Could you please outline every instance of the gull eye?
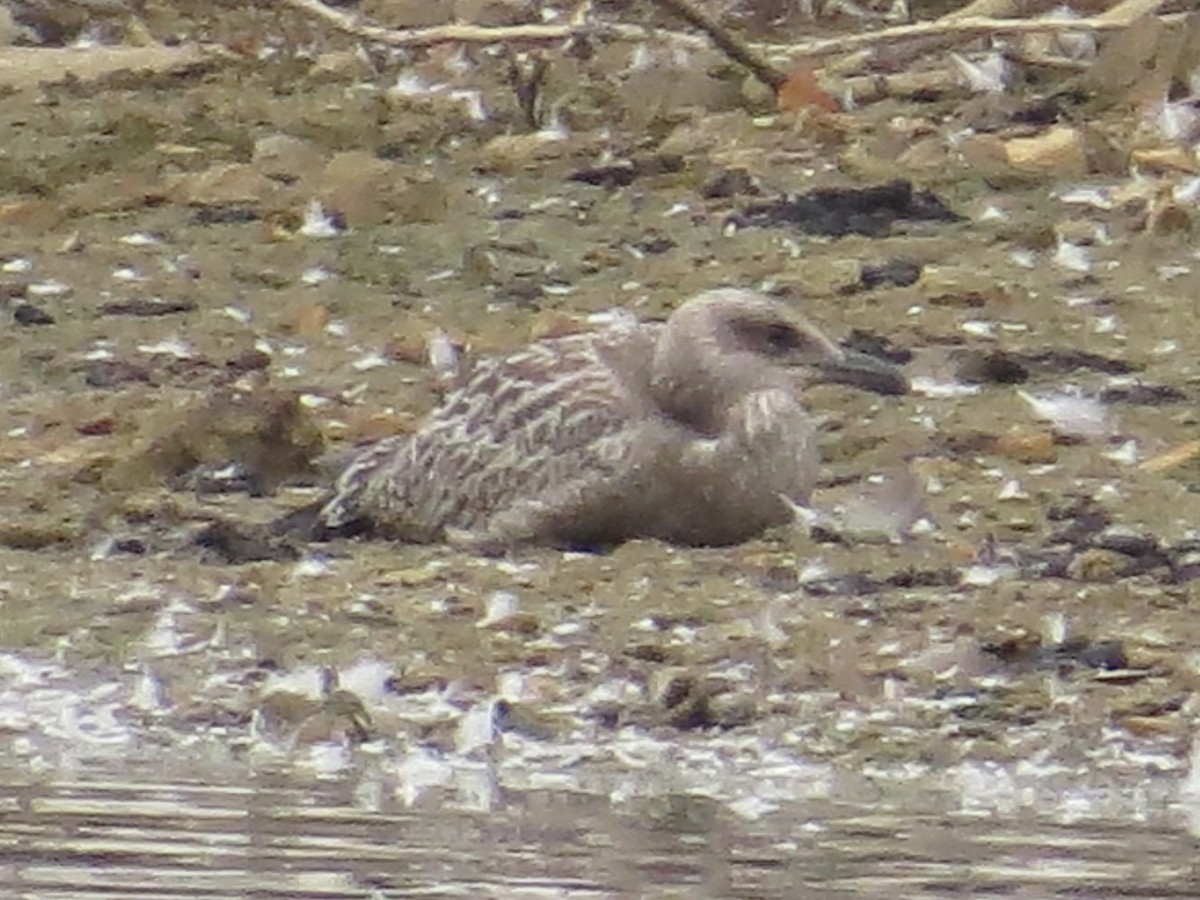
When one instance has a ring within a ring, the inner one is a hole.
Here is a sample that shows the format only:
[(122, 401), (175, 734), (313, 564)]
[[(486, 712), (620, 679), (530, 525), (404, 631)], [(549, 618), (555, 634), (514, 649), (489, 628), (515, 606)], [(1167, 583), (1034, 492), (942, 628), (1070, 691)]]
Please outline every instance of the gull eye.
[(765, 336), (767, 345), (771, 352), (780, 353), (797, 350), (802, 346), (801, 336), (793, 327), (780, 323), (776, 323), (767, 326)]

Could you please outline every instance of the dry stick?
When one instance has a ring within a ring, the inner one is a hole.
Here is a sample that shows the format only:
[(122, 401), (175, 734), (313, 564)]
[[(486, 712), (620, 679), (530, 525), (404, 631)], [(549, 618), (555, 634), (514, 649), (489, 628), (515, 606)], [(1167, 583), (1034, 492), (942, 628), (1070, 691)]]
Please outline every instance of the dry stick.
[(652, 0), (655, 4), (672, 13), (707, 34), (715, 45), (731, 59), (748, 69), (756, 78), (777, 94), (789, 77), (759, 57), (734, 37), (712, 18), (685, 0)]
[[(278, 0), (283, 4), (320, 18), (338, 30), (376, 43), (397, 47), (420, 47), (448, 43), (502, 43), (506, 42), (553, 43), (577, 37), (591, 36), (626, 41), (647, 41), (655, 35), (649, 29), (616, 23), (576, 22), (549, 25), (533, 24), (497, 27), (486, 27), (463, 24), (453, 24), (412, 29), (391, 29), (363, 23), (351, 16), (331, 8), (318, 0)], [(705, 39), (676, 33), (671, 39), (699, 48), (707, 45)]]
[[(978, 37), (1008, 34), (1031, 34), (1049, 32), (1080, 32), (1120, 30), (1128, 27), (1133, 20), (1109, 16), (1114, 10), (1100, 16), (1076, 19), (978, 19), (974, 18), (942, 19), (811, 42), (785, 49), (790, 55), (802, 57), (826, 56), (849, 52), (863, 48), (896, 43), (919, 38), (942, 38), (958, 40)], [(1161, 5), (1162, 0), (1148, 0), (1156, 6)]]
[[(283, 4), (321, 18), (340, 31), (381, 44), (400, 47), (428, 46), (451, 42), (476, 43), (499, 43), (509, 41), (546, 43), (587, 36), (639, 42), (661, 37), (694, 48), (707, 46), (706, 39), (671, 31), (653, 31), (637, 26), (600, 22), (492, 27), (455, 24), (418, 29), (396, 30), (362, 23), (316, 0), (278, 0)], [(994, 19), (984, 18), (942, 19), (794, 45), (751, 45), (749, 52), (776, 53), (789, 57), (821, 57), (919, 38), (943, 38), (957, 40), (990, 35), (1055, 32), (1119, 30), (1128, 26), (1137, 16), (1128, 16), (1124, 11), (1137, 9), (1141, 15), (1158, 8), (1165, 0), (1127, 0), (1106, 13), (1095, 17), (1075, 19)], [(1165, 21), (1179, 16), (1165, 16)]]

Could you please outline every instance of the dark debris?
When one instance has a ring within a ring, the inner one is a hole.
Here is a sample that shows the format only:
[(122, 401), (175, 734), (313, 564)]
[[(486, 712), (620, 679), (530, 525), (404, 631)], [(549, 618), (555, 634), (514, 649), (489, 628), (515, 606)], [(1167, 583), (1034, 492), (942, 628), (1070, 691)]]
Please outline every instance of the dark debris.
[(35, 326), (52, 325), (56, 321), (54, 316), (39, 307), (29, 303), (22, 302), (17, 304), (13, 309), (12, 315), (15, 323), (22, 326)]
[(136, 298), (105, 303), (100, 308), (100, 314), (105, 315), (143, 317), (156, 317), (195, 311), (198, 307), (196, 301), (188, 299), (174, 300), (166, 300), (152, 296), (151, 298)]
[(898, 180), (886, 184), (861, 188), (821, 188), (802, 195), (791, 195), (775, 200), (751, 205), (729, 219), (737, 227), (795, 227), (805, 233), (838, 237), (853, 234), (877, 238), (889, 234), (897, 221), (921, 221), (958, 222), (963, 218), (952, 211), (932, 191), (915, 191), (911, 183), (905, 180)]
[(622, 160), (612, 164), (588, 167), (574, 171), (568, 176), (568, 180), (609, 189), (628, 186), (640, 178), (681, 172), (684, 167), (683, 157), (674, 155), (653, 155)]
[(207, 525), (194, 539), (194, 544), (204, 549), (201, 560), (208, 563), (238, 564), (263, 561), (296, 561), (302, 556), (297, 546), (290, 541), (270, 533), (266, 527), (219, 520)]

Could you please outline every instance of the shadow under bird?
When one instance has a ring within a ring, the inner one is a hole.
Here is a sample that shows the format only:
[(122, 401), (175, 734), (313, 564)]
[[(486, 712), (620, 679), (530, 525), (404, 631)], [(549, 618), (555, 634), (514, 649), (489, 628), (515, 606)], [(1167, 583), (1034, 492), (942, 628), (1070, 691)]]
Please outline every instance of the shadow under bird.
[(818, 474), (817, 421), (798, 401), (799, 375), (816, 370), (820, 377), (888, 394), (904, 393), (908, 384), (899, 370), (878, 358), (840, 349), (814, 326), (784, 304), (744, 289), (718, 289), (699, 294), (680, 305), (664, 323), (621, 322), (596, 332), (540, 341), (509, 355), (476, 363), (414, 434), (381, 439), (353, 455), (328, 496), (280, 521), (280, 530), (301, 530), (318, 539), (362, 533), (407, 542), (447, 541), (485, 554), (525, 544), (594, 548), (636, 538), (655, 538), (682, 545), (730, 545), (793, 520), (793, 504), (806, 505)]

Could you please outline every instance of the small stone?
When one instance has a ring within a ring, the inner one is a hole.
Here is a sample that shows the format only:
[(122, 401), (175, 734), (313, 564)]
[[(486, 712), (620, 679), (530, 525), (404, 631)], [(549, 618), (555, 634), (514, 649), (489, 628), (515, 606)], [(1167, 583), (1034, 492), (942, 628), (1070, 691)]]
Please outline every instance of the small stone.
[(13, 310), (13, 318), (16, 324), (24, 326), (37, 326), (54, 324), (55, 320), (53, 316), (39, 307), (26, 303), (20, 303)]
[(969, 383), (1004, 384), (1017, 384), (1026, 382), (1029, 377), (1028, 368), (1010, 354), (997, 350), (989, 352), (968, 351), (959, 359), (956, 373), (959, 380)]
[(173, 181), (174, 194), (188, 205), (204, 207), (223, 206), (258, 205), (270, 198), (278, 190), (278, 185), (251, 164), (223, 163), (197, 173), (184, 174)]
[(1050, 464), (1057, 461), (1057, 451), (1053, 433), (1048, 431), (1012, 430), (996, 439), (995, 450), (1000, 455), (1025, 464)]
[(1012, 167), (1025, 172), (1056, 178), (1078, 178), (1087, 174), (1088, 168), (1085, 145), (1082, 137), (1076, 129), (1067, 126), (1053, 127), (1038, 136), (1027, 138), (1014, 138), (1005, 143), (1006, 160)]
[(497, 136), (486, 143), (480, 150), (480, 167), (485, 171), (505, 174), (509, 174), (556, 159), (562, 158), (567, 153), (567, 145), (563, 140), (536, 132), (527, 134)]
[(150, 370), (144, 366), (121, 360), (101, 360), (93, 364), (87, 369), (84, 381), (89, 387), (104, 388), (111, 388), (128, 383), (147, 383), (151, 381)]
[(335, 155), (325, 167), (320, 177), (319, 197), (326, 208), (344, 216), (348, 227), (368, 227), (380, 224), (387, 218), (391, 198), (395, 196), (399, 175), (396, 165), (364, 151), (350, 151)]
[(259, 139), (255, 144), (252, 160), (255, 167), (265, 176), (289, 182), (315, 176), (321, 169), (324, 164), (324, 158), (319, 149), (309, 142), (286, 134), (277, 134)]
[(68, 213), (110, 213), (137, 209), (163, 202), (168, 199), (170, 191), (155, 175), (139, 172), (108, 172), (94, 177), (65, 191), (63, 195), (62, 209)]
[(1067, 575), (1075, 580), (1092, 583), (1110, 583), (1118, 579), (1129, 565), (1129, 560), (1124, 554), (1102, 549), (1088, 549), (1078, 554), (1072, 559), (1067, 568)]
[(424, 176), (419, 176), (409, 181), (398, 192), (393, 206), (396, 220), (401, 224), (422, 223), (437, 223), (443, 221), (448, 214), (450, 203), (446, 186), (442, 181)]
[(352, 50), (341, 50), (322, 53), (317, 58), (309, 72), (310, 78), (322, 82), (354, 81), (368, 77), (373, 73), (361, 54)]

